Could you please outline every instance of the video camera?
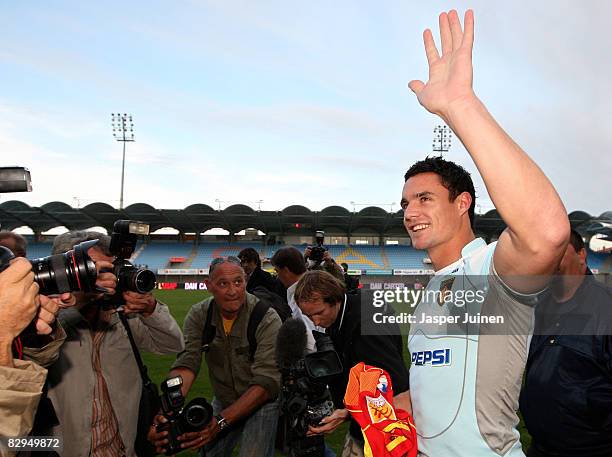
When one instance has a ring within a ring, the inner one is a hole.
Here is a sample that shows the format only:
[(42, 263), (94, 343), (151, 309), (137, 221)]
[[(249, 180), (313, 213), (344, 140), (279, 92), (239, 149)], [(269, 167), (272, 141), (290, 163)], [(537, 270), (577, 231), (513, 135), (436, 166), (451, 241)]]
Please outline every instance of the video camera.
[(168, 431), (168, 444), (165, 448), (165, 455), (172, 455), (182, 451), (181, 443), (177, 438), (184, 433), (202, 430), (211, 420), (213, 416), (213, 409), (206, 399), (201, 397), (192, 399), (185, 407), (185, 399), (182, 393), (181, 389), (183, 382), (181, 375), (175, 377), (169, 378), (162, 382), (161, 387), (162, 394), (161, 396), (162, 412), (168, 422), (156, 425), (157, 431)]
[(311, 260), (317, 264), (322, 263), (324, 255), (327, 249), (323, 244), (324, 240), (324, 231), (316, 231), (315, 236), (316, 245), (311, 247), (311, 252), (309, 256), (309, 260)]
[(108, 271), (112, 272), (117, 278), (117, 286), (116, 293), (112, 296), (105, 297), (106, 303), (117, 307), (123, 304), (122, 292), (127, 291), (133, 291), (142, 294), (147, 293), (154, 289), (156, 284), (156, 276), (153, 271), (143, 268), (139, 268), (134, 265), (128, 260), (134, 252), (139, 235), (149, 235), (149, 225), (143, 222), (128, 220), (117, 220), (114, 224), (110, 243), (109, 252), (116, 258), (113, 262), (113, 269)]
[(285, 451), (291, 457), (323, 457), (325, 448), (323, 435), (305, 436), (310, 426), (318, 426), (322, 419), (333, 413), (334, 406), (327, 383), (333, 377), (342, 373), (342, 364), (329, 336), (320, 332), (313, 331), (318, 351), (304, 355), (306, 344), (306, 327), (301, 319), (288, 319), (279, 330), (277, 342), (277, 362), (282, 375), (281, 388), (281, 412), (283, 424), (281, 440)]

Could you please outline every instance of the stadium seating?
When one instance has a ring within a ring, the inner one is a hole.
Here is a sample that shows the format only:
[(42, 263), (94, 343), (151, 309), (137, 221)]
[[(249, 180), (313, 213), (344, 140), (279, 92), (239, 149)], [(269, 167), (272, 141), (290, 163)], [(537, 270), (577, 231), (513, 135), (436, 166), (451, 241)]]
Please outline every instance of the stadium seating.
[[(180, 243), (176, 241), (156, 241), (146, 245), (137, 245), (136, 256), (132, 258), (134, 262), (140, 265), (146, 265), (151, 269), (155, 271), (159, 268), (170, 268), (168, 260), (172, 257), (185, 257), (190, 260), (194, 246), (193, 243)], [(173, 268), (197, 268), (188, 264), (193, 263), (188, 260), (185, 265), (172, 265)]]
[(394, 269), (432, 269), (431, 265), (423, 263), (423, 259), (427, 257), (427, 253), (424, 251), (420, 251), (408, 246), (394, 245), (389, 246), (385, 246), (384, 250), (390, 263)]
[(608, 273), (612, 273), (612, 254), (595, 253), (589, 250), (587, 258), (587, 264), (592, 270), (596, 270), (601, 273), (607, 272)]
[[(251, 247), (258, 251), (262, 258), (270, 258), (282, 245), (265, 246), (254, 242), (224, 243), (205, 243), (195, 246), (192, 242), (182, 243), (175, 241), (155, 241), (148, 244), (138, 244), (134, 260), (136, 264), (145, 265), (154, 270), (161, 268), (207, 268), (214, 257), (236, 255), (244, 248)], [(346, 262), (350, 269), (372, 270), (405, 269), (430, 269), (432, 265), (423, 263), (423, 259), (427, 257), (426, 252), (416, 250), (411, 247), (402, 245), (373, 246), (369, 245), (329, 245), (329, 249), (331, 254), (338, 263)], [(589, 251), (587, 260), (590, 267), (602, 273), (612, 273), (612, 254), (599, 254)], [(52, 243), (44, 243), (28, 242), (28, 258), (32, 259), (50, 255)], [(170, 257), (184, 257), (188, 260), (183, 264), (169, 264)], [(295, 245), (302, 253), (307, 245)]]
[(34, 259), (42, 257), (50, 256), (52, 249), (52, 243), (38, 243), (28, 242), (27, 251), (27, 257), (30, 259)]

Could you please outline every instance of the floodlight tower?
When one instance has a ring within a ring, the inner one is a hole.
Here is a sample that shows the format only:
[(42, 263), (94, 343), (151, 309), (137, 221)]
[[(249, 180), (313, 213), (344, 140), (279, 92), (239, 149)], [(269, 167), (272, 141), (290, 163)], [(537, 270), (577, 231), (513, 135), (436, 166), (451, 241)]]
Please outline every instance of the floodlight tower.
[(449, 127), (445, 125), (443, 126), (438, 125), (434, 129), (434, 136), (432, 148), (432, 152), (439, 152), (441, 157), (444, 152), (448, 152), (451, 146), (452, 133)]
[(120, 200), (119, 209), (122, 210), (123, 208), (124, 181), (125, 161), (126, 142), (134, 142), (133, 124), (132, 115), (124, 113), (123, 114), (117, 113), (112, 113), (111, 117), (113, 133), (115, 140), (123, 143), (123, 151), (122, 164), (121, 181)]

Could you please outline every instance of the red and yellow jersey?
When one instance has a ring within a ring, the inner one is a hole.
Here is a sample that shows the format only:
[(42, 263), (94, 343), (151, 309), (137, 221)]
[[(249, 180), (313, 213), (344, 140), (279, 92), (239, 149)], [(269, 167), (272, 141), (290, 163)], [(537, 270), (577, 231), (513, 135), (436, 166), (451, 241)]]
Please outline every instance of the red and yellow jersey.
[(351, 369), (344, 401), (346, 407), (354, 419), (361, 427), (365, 442), (364, 451), (365, 457), (417, 457), (417, 437), (413, 419), (408, 412), (400, 409), (395, 409), (393, 405), (393, 392), (391, 380), (386, 371), (360, 362)]

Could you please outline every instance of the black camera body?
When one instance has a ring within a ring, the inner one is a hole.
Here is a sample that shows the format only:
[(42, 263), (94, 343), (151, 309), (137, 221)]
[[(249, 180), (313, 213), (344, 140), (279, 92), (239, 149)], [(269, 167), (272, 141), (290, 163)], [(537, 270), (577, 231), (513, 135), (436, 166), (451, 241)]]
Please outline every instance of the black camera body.
[(202, 430), (211, 420), (213, 416), (213, 409), (206, 399), (201, 397), (193, 399), (185, 406), (185, 399), (182, 394), (181, 389), (183, 382), (181, 376), (171, 377), (162, 382), (161, 387), (162, 394), (161, 397), (162, 411), (164, 416), (169, 422), (156, 425), (157, 431), (168, 431), (168, 444), (165, 448), (165, 455), (173, 455), (182, 452), (181, 443), (177, 438), (184, 433)]
[(127, 220), (119, 220), (114, 223), (109, 250), (114, 257), (112, 273), (117, 277), (117, 287), (115, 295), (104, 298), (107, 303), (116, 307), (123, 305), (122, 293), (125, 291), (132, 291), (142, 294), (147, 293), (154, 289), (156, 284), (156, 276), (153, 271), (143, 268), (136, 267), (128, 260), (134, 252), (139, 235), (148, 235), (149, 231), (149, 225), (142, 222)]
[(281, 411), (285, 419), (283, 434), (283, 440), (291, 457), (323, 457), (325, 445), (323, 436), (305, 436), (310, 426), (318, 426), (322, 419), (333, 413), (334, 405), (327, 383), (329, 379), (342, 373), (343, 369), (339, 356), (335, 350), (330, 337), (324, 333), (312, 331), (316, 341), (317, 351), (309, 354), (287, 366), (279, 366), (282, 375), (281, 396)]
[(309, 259), (318, 264), (322, 262), (325, 253), (328, 249), (323, 245), (324, 239), (324, 231), (316, 231), (315, 236), (316, 245), (311, 247), (311, 251), (309, 257)]

